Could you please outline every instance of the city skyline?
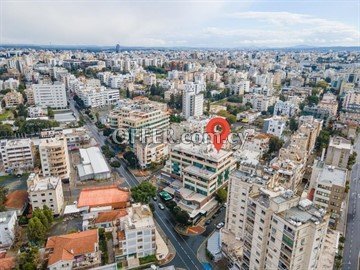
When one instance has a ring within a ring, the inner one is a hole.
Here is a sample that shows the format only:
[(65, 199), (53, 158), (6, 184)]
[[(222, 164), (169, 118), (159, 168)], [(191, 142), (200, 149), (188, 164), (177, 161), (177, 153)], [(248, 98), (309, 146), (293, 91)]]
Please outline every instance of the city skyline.
[(87, 45), (110, 46), (118, 43), (123, 46), (166, 47), (188, 47), (243, 48), (258, 47), (262, 48), (287, 47), (302, 45), (318, 47), (339, 46), (360, 46), (359, 18), (358, 13), (360, 5), (357, 1), (345, 1), (340, 4), (333, 1), (305, 1), (291, 2), (282, 0), (270, 3), (263, 1), (243, 1), (239, 3), (232, 1), (201, 1), (153, 1), (149, 2), (139, 1), (124, 1), (120, 2), (108, 1), (89, 1), (85, 7), (83, 1), (29, 1), (25, 3), (20, 1), (3, 1), (1, 7), (1, 44), (66, 45)]

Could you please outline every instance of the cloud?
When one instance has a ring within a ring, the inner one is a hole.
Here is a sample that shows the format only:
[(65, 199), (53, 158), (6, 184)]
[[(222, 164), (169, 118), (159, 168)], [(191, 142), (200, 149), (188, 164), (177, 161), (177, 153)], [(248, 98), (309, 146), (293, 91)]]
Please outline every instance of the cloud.
[[(239, 10), (246, 10), (253, 6), (247, 4), (228, 2), (226, 0), (205, 2), (197, 0), (180, 1), (176, 0), (162, 1), (100, 1), (96, 0), (80, 1), (30, 0), (28, 1), (3, 1), (0, 15), (2, 34), (0, 38), (0, 43), (55, 44), (82, 44), (109, 45), (118, 44), (132, 46), (203, 46), (212, 47), (263, 46), (285, 46), (302, 44), (315, 45), (359, 45), (359, 30), (346, 23), (306, 14), (294, 13), (288, 11), (276, 12), (263, 12), (255, 11), (235, 12)], [(325, 11), (320, 13), (327, 15)]]

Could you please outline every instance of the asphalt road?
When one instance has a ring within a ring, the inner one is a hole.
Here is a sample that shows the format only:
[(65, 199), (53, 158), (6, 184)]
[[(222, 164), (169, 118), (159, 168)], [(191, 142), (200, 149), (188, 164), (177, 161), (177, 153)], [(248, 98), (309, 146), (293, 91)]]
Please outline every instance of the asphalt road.
[(358, 153), (357, 157), (357, 161), (354, 165), (351, 172), (350, 190), (350, 194), (348, 210), (347, 219), (346, 236), (344, 252), (343, 259), (343, 270), (349, 270), (360, 269), (359, 261), (360, 245), (360, 141), (359, 136), (356, 141), (354, 146), (354, 150)]
[[(176, 249), (176, 256), (169, 264), (180, 268), (192, 270), (196, 269), (200, 270), (204, 268), (201, 263), (197, 258), (197, 250), (201, 244), (215, 227), (217, 223), (224, 220), (225, 211), (223, 210), (221, 214), (207, 227), (209, 227), (203, 235), (197, 236), (185, 237), (178, 234), (174, 229), (175, 223), (167, 209), (163, 210), (160, 210), (157, 203), (154, 204), (156, 209), (154, 215), (155, 219), (166, 235), (168, 239)], [(136, 178), (128, 169), (126, 164), (123, 160), (119, 159), (121, 166), (115, 169), (125, 180), (127, 186), (131, 188), (139, 184), (138, 180)], [(98, 131), (95, 125), (85, 116), (86, 126), (100, 146), (105, 145), (105, 139)], [(74, 111), (78, 117), (78, 113), (74, 106), (74, 102), (70, 100), (70, 106)]]

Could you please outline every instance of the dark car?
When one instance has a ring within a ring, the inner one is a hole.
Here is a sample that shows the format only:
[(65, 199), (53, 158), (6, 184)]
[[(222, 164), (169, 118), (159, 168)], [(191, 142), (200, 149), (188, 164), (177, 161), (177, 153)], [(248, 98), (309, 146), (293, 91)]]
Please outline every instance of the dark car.
[(209, 218), (205, 223), (205, 225), (209, 225), (211, 222), (211, 220)]

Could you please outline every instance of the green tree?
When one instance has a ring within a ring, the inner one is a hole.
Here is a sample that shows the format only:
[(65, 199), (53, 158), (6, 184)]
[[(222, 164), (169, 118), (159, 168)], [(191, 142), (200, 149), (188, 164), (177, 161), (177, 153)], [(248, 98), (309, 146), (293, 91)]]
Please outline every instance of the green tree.
[[(174, 212), (174, 217), (176, 222), (182, 225), (188, 225), (189, 223), (190, 216), (189, 215), (186, 211), (180, 209), (180, 210)], [(174, 209), (177, 208), (176, 206)]]
[(31, 247), (25, 251), (21, 252), (17, 257), (17, 259), (16, 263), (17, 267), (16, 269), (23, 270), (36, 270), (38, 265), (39, 259), (39, 252), (38, 248), (34, 247)]
[(347, 169), (350, 170), (351, 170), (353, 165), (356, 163), (357, 153), (354, 151), (350, 156), (348, 160)]
[(216, 199), (219, 203), (223, 203), (226, 202), (227, 198), (227, 190), (223, 188), (221, 188), (217, 190), (215, 198), (216, 198)]
[(328, 86), (328, 83), (327, 82), (322, 80), (323, 81), (319, 81), (316, 85), (316, 87), (322, 88), (322, 89), (326, 90)]
[(28, 224), (27, 231), (28, 239), (38, 245), (39, 245), (43, 244), (45, 240), (46, 232), (47, 231), (44, 225), (43, 225), (38, 217), (34, 217), (30, 219)]
[(295, 132), (298, 128), (298, 123), (294, 117), (292, 117), (291, 119), (290, 117), (289, 126), (290, 130), (293, 132)]
[(128, 151), (123, 154), (123, 155), (124, 158), (127, 162), (131, 169), (132, 168), (137, 168), (139, 165), (138, 159), (134, 152), (130, 151)]
[(276, 136), (271, 136), (269, 142), (269, 148), (268, 152), (269, 154), (279, 151), (283, 144), (284, 143), (283, 140), (282, 140)]
[(0, 212), (6, 211), (6, 207), (4, 205), (8, 193), (8, 189), (6, 187), (2, 186), (0, 186)]
[(150, 198), (156, 196), (156, 187), (151, 184), (150, 182), (144, 181), (137, 186), (132, 188), (131, 191), (132, 198), (133, 198), (135, 202), (140, 202), (146, 204), (148, 204), (150, 200)]
[(37, 217), (44, 226), (47, 231), (50, 227), (50, 224), (47, 218), (47, 217), (41, 209), (35, 209), (33, 212), (33, 217)]
[(18, 117), (22, 117), (26, 118), (28, 116), (28, 112), (26, 107), (24, 106), (26, 105), (20, 104), (19, 104), (16, 109), (17, 109), (17, 113)]
[(236, 116), (232, 114), (231, 115), (228, 111), (224, 110), (222, 110), (218, 112), (217, 115), (221, 116), (226, 118), (230, 124), (232, 124), (236, 122)]
[(323, 148), (327, 148), (329, 144), (331, 133), (327, 130), (324, 129), (320, 131), (319, 135), (316, 140), (315, 147), (315, 149), (318, 151), (316, 152), (321, 152)]
[(11, 126), (7, 124), (0, 124), (0, 137), (3, 138), (9, 137), (13, 136), (14, 133)]
[(110, 166), (115, 168), (119, 168), (121, 165), (119, 161), (115, 160), (116, 161), (112, 161), (110, 164)]
[(47, 116), (51, 119), (55, 118), (54, 117), (54, 110), (50, 107), (48, 107), (47, 110)]

